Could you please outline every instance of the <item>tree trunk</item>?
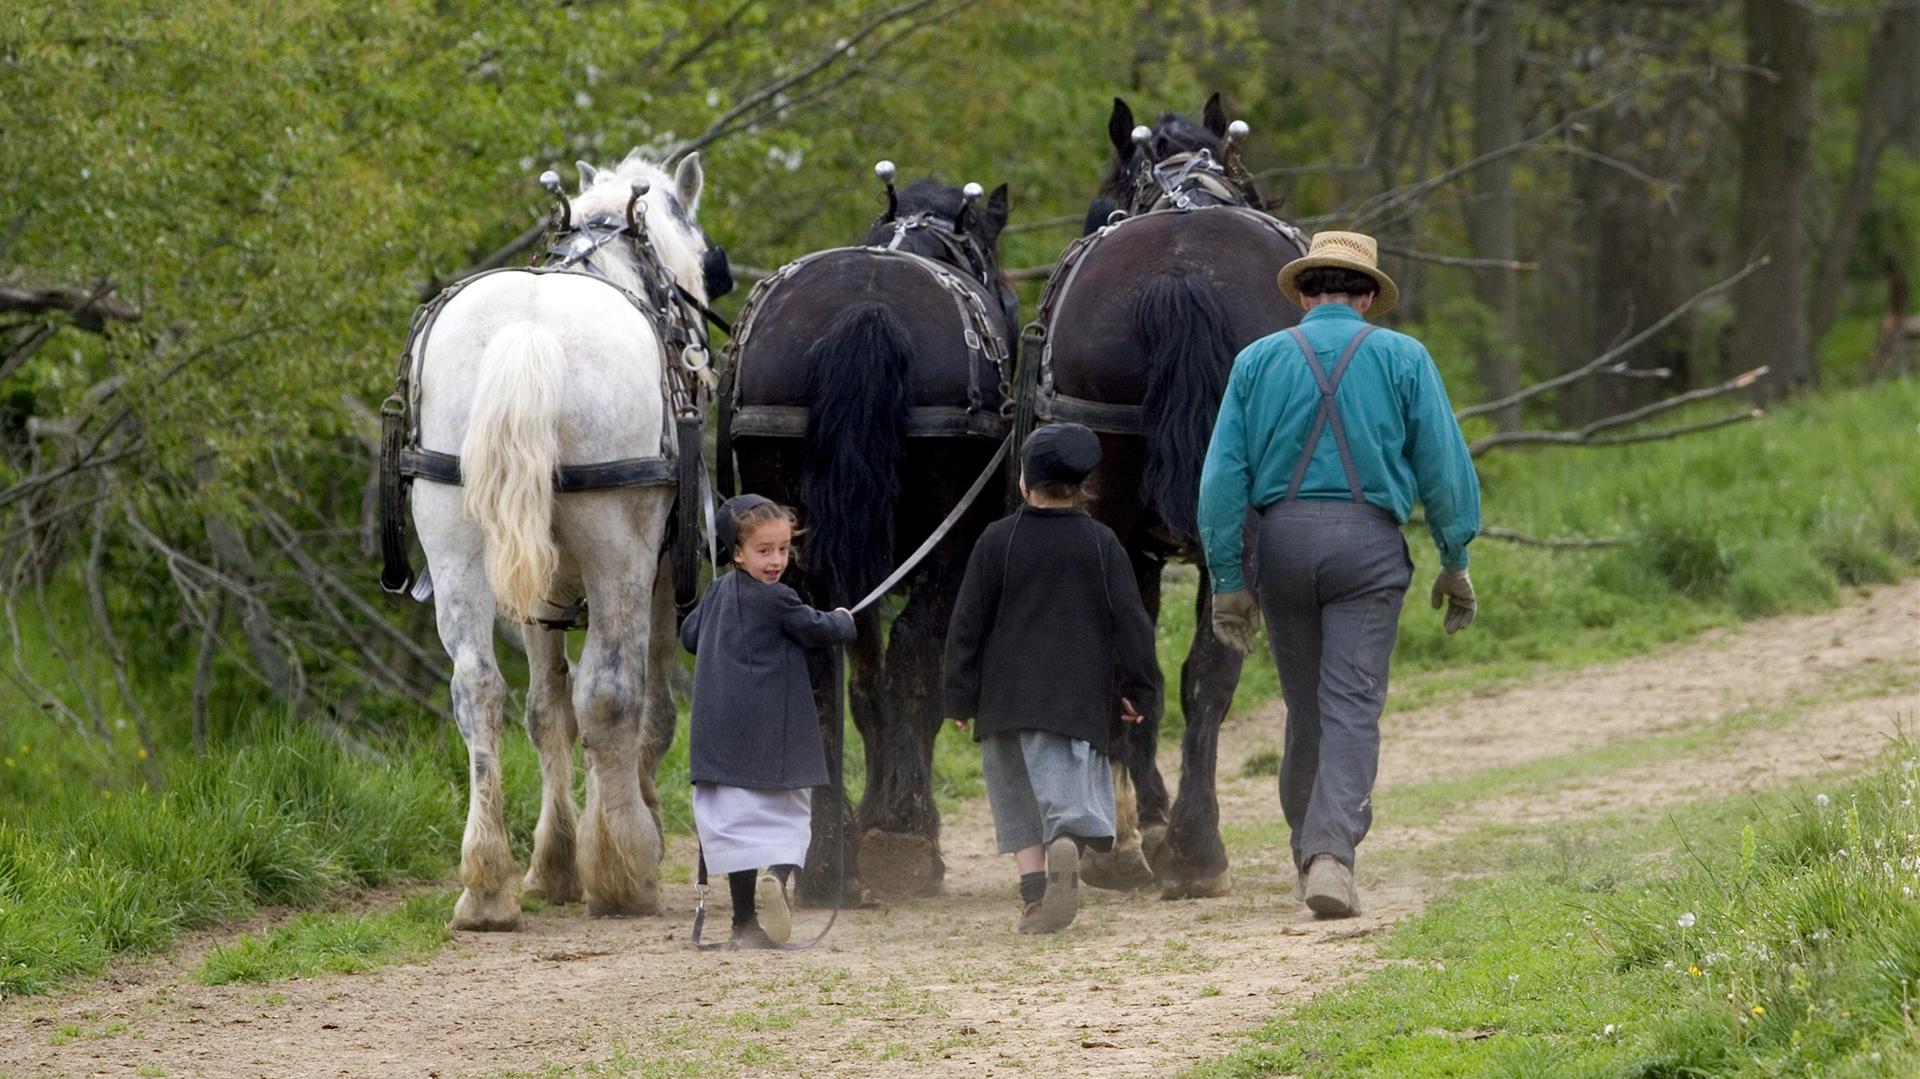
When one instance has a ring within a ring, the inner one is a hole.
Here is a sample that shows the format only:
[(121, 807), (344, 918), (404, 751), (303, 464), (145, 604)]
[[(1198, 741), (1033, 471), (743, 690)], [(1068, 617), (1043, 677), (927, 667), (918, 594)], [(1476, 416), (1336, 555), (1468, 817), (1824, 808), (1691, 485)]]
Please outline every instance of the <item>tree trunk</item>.
[(1741, 282), (1735, 293), (1735, 324), (1730, 343), (1729, 372), (1765, 364), (1772, 366), (1771, 376), (1757, 384), (1756, 394), (1765, 400), (1818, 382), (1818, 368), (1808, 337), (1806, 199), (1810, 168), (1810, 134), (1814, 124), (1812, 90), (1816, 53), (1816, 18), (1810, 6), (1791, 0), (1745, 0), (1748, 73), (1740, 136), (1741, 149), (1740, 192), (1735, 234), (1744, 248), (1736, 252), (1737, 262), (1764, 253), (1771, 263)]
[[(1473, 28), (1472, 155), (1478, 158), (1520, 141), (1517, 94), (1518, 48), (1512, 6), (1507, 0), (1490, 0), (1477, 6)], [(1520, 339), (1516, 271), (1506, 268), (1484, 268), (1476, 272), (1476, 290), (1481, 301), (1496, 314), (1498, 338), (1482, 342), (1476, 361), (1476, 372), (1482, 393), (1488, 399), (1501, 399), (1518, 390), (1517, 348)], [(1467, 204), (1467, 226), (1473, 256), (1511, 261), (1516, 258), (1515, 225), (1511, 157), (1504, 157), (1475, 172), (1472, 198)], [(1500, 430), (1513, 430), (1520, 425), (1520, 407), (1515, 405), (1492, 414)]]
[(1915, 127), (1916, 104), (1920, 102), (1920, 5), (1889, 9), (1872, 28), (1850, 178), (1816, 268), (1809, 321), (1810, 341), (1817, 343), (1834, 321), (1846, 271), (1860, 226), (1869, 209), (1879, 164), (1885, 150), (1909, 127)]

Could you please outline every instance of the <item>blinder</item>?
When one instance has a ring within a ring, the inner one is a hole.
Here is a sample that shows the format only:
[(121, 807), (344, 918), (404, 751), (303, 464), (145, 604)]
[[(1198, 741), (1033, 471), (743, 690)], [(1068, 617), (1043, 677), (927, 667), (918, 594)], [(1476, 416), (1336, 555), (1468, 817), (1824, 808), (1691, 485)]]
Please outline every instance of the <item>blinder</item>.
[(708, 239), (706, 248), (701, 257), (701, 267), (706, 298), (709, 304), (734, 290), (735, 283), (725, 249), (722, 245), (713, 243)]

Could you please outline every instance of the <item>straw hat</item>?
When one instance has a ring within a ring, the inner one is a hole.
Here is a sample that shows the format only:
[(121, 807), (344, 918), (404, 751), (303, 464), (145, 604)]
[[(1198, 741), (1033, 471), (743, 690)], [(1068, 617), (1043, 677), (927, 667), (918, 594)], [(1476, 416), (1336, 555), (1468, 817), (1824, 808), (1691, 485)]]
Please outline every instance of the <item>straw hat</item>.
[(1301, 304), (1301, 295), (1296, 285), (1297, 278), (1303, 271), (1324, 267), (1342, 268), (1367, 275), (1377, 283), (1379, 291), (1369, 310), (1371, 316), (1383, 315), (1394, 306), (1398, 298), (1397, 285), (1377, 267), (1377, 244), (1373, 237), (1356, 232), (1326, 231), (1314, 235), (1307, 255), (1286, 264), (1278, 273), (1278, 285), (1281, 292), (1295, 304)]

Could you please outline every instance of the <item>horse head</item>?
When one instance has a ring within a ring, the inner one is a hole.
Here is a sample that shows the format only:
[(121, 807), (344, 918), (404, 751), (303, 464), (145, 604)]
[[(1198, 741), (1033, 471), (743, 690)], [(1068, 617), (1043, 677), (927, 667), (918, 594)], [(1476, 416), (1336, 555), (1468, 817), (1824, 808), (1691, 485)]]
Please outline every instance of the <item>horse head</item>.
[[(1095, 205), (1139, 214), (1168, 204), (1180, 207), (1225, 204), (1261, 205), (1258, 194), (1235, 155), (1237, 142), (1246, 134), (1246, 124), (1229, 122), (1217, 91), (1206, 100), (1199, 125), (1180, 113), (1165, 111), (1152, 126), (1137, 125), (1130, 107), (1122, 98), (1115, 98), (1107, 129), (1115, 154)], [(1098, 222), (1089, 217), (1089, 226), (1104, 224), (1104, 215)]]
[[(580, 181), (578, 195), (566, 201), (555, 255), (586, 262), (629, 291), (643, 293), (643, 260), (655, 259), (679, 287), (705, 305), (733, 287), (723, 248), (713, 243), (696, 217), (704, 185), (704, 174), (698, 151), (684, 156), (670, 176), (662, 166), (645, 160), (637, 148), (612, 168), (598, 168), (585, 161), (576, 162)], [(549, 173), (547, 187), (559, 197), (557, 177)]]
[(884, 169), (877, 169), (888, 186), (888, 208), (867, 231), (863, 244), (907, 251), (958, 268), (989, 287), (999, 287), (998, 239), (1008, 220), (1010, 206), (1007, 184), (999, 184), (982, 202), (979, 184), (969, 184), (963, 189), (925, 178), (896, 193), (892, 187), (890, 162), (883, 162)]

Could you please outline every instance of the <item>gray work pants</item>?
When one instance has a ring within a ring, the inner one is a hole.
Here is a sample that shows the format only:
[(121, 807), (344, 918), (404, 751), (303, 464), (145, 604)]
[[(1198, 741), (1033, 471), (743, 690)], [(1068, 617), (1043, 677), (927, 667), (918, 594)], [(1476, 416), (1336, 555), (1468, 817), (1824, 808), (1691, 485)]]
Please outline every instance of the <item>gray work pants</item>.
[(1276, 503), (1262, 511), (1257, 534), (1257, 589), (1288, 712), (1279, 790), (1297, 869), (1319, 854), (1331, 854), (1349, 866), (1372, 821), (1371, 794), (1378, 767), (1380, 717), (1387, 692), (1389, 662), (1412, 566), (1404, 539), (1392, 515), (1369, 505), (1351, 502), (1297, 501)]

